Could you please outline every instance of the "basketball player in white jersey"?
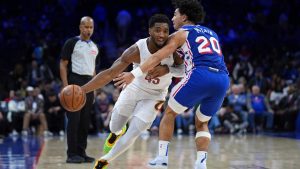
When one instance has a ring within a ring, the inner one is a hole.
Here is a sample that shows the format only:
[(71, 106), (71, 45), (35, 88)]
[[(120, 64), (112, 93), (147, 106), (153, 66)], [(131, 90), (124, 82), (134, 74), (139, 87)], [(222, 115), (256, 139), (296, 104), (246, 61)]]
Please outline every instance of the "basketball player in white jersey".
[[(100, 158), (95, 164), (94, 169), (103, 169), (114, 159), (130, 147), (135, 141), (141, 133), (150, 127), (156, 116), (158, 111), (162, 105), (168, 92), (168, 88), (172, 80), (172, 76), (181, 77), (184, 75), (184, 67), (181, 60), (177, 54), (174, 54), (174, 56), (170, 56), (163, 60), (157, 67), (141, 77), (136, 79), (122, 91), (113, 109), (110, 125), (110, 129), (113, 134), (110, 134), (105, 144), (109, 143), (112, 148), (108, 153)], [(150, 37), (137, 41), (133, 46), (129, 47), (115, 63), (108, 69), (99, 73), (89, 82), (82, 87), (84, 91), (88, 93), (105, 85), (127, 68), (128, 65), (132, 63), (136, 67), (143, 63), (150, 55), (164, 46), (169, 34), (169, 25), (170, 21), (166, 15), (156, 14), (149, 19), (149, 31)], [(121, 129), (125, 126), (129, 119), (131, 119), (129, 127), (126, 133)], [(123, 134), (125, 134), (117, 141), (118, 137)], [(110, 139), (114, 141), (109, 142)]]

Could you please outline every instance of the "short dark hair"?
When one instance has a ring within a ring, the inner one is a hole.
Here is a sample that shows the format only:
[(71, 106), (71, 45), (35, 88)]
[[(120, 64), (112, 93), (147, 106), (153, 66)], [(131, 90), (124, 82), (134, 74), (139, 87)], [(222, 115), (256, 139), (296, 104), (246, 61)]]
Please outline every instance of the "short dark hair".
[(189, 21), (190, 21), (196, 24), (202, 22), (204, 22), (203, 21), (205, 17), (205, 12), (203, 7), (200, 1), (196, 0), (173, 0), (173, 4), (176, 10), (178, 7), (180, 14), (183, 14), (187, 16)]
[(166, 24), (170, 25), (170, 20), (166, 15), (162, 14), (156, 14), (152, 16), (151, 17), (149, 20), (148, 24), (149, 28), (153, 27), (155, 24), (156, 23), (168, 23)]

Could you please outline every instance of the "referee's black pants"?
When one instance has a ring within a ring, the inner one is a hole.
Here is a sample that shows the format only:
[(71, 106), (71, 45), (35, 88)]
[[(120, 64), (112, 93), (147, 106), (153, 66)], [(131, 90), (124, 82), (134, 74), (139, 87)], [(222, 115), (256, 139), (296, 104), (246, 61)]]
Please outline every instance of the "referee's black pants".
[[(94, 96), (93, 92), (91, 92), (86, 95), (86, 101), (85, 105), (80, 111), (74, 112), (67, 112), (66, 115), (68, 120), (67, 125), (67, 142), (68, 148), (67, 153), (68, 157), (71, 157), (77, 155), (82, 156), (86, 156), (87, 139), (90, 121), (90, 116), (93, 105)], [(72, 73), (71, 73), (68, 78), (68, 84), (75, 84), (81, 86), (88, 82), (93, 77), (89, 76), (80, 75)]]

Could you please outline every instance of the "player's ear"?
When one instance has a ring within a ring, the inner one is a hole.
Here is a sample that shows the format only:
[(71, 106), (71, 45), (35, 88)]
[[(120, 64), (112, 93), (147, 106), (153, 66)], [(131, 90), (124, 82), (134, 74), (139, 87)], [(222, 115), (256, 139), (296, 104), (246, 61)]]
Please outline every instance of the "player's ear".
[(187, 15), (182, 15), (182, 19), (184, 23), (185, 22), (189, 20), (188, 19)]

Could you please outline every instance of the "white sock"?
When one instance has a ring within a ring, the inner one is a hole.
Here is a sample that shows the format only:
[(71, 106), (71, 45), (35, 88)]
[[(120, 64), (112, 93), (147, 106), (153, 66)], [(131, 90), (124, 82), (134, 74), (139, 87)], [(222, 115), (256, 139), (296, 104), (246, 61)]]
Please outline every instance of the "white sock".
[(197, 157), (196, 164), (195, 168), (198, 169), (206, 169), (207, 152), (205, 151), (197, 151)]
[(168, 146), (170, 142), (169, 141), (165, 141), (159, 140), (159, 156), (168, 156)]

